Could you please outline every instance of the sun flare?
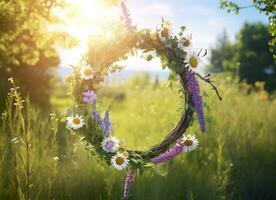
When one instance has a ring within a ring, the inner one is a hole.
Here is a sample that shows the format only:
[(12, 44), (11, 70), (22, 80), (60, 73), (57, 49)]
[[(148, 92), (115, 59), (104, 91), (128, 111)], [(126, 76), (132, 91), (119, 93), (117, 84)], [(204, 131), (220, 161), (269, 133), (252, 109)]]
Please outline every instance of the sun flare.
[(69, 9), (58, 14), (62, 16), (66, 24), (64, 28), (66, 32), (76, 37), (81, 46), (87, 45), (88, 37), (96, 33), (98, 34), (104, 32), (104, 28), (115, 20), (119, 20), (120, 16), (120, 11), (118, 7), (105, 5), (102, 1), (98, 0), (66, 0)]

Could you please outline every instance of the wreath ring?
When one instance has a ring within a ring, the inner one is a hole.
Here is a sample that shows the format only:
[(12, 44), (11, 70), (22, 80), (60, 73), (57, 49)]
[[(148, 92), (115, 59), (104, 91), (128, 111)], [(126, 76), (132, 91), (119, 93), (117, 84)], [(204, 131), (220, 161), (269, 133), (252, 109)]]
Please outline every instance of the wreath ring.
[[(79, 66), (74, 67), (74, 74), (66, 79), (69, 87), (69, 94), (74, 100), (75, 104), (66, 110), (66, 116), (61, 124), (63, 131), (65, 125), (70, 132), (81, 136), (87, 147), (96, 157), (119, 170), (128, 169), (128, 173), (125, 180), (124, 189), (124, 198), (128, 197), (129, 191), (135, 177), (136, 171), (142, 172), (147, 168), (152, 167), (152, 163), (160, 163), (169, 161), (182, 152), (194, 150), (198, 144), (198, 140), (192, 135), (183, 136), (195, 117), (194, 113), (197, 113), (198, 118), (202, 132), (205, 132), (205, 125), (202, 99), (197, 78), (198, 77), (211, 85), (218, 95), (219, 99), (221, 99), (217, 89), (210, 79), (210, 74), (204, 77), (193, 71), (199, 64), (201, 57), (206, 55), (206, 51), (195, 51), (191, 50), (191, 36), (185, 35), (186, 28), (182, 27), (180, 32), (176, 35), (171, 34), (170, 24), (163, 20), (161, 26), (154, 31), (147, 29), (137, 31), (135, 27), (131, 25), (131, 21), (128, 15), (124, 14), (126, 7), (122, 4), (124, 17), (121, 24), (112, 26), (113, 38), (97, 38), (91, 41), (89, 51)], [(175, 128), (164, 138), (162, 142), (152, 147), (147, 151), (141, 151), (120, 147), (118, 139), (112, 136), (112, 129), (109, 117), (109, 112), (107, 111), (103, 119), (97, 110), (96, 103), (96, 92), (104, 78), (108, 73), (117, 71), (121, 68), (115, 63), (120, 60), (126, 59), (128, 54), (137, 52), (137, 50), (142, 51), (142, 55), (146, 57), (146, 60), (150, 60), (154, 57), (159, 57), (162, 64), (162, 68), (168, 67), (171, 71), (170, 79), (175, 80), (177, 76), (181, 82), (181, 87), (180, 91), (185, 101), (183, 113), (180, 120)]]

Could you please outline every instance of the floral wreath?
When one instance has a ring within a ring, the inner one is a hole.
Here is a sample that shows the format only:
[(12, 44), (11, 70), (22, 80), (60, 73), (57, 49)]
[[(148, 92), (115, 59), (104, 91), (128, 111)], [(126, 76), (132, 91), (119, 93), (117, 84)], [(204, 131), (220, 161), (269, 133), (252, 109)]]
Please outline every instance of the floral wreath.
[[(191, 48), (192, 43), (191, 36), (186, 35), (185, 27), (181, 27), (180, 33), (172, 35), (169, 22), (162, 20), (162, 24), (154, 31), (147, 29), (139, 31), (133, 25), (128, 11), (124, 2), (121, 2), (122, 15), (120, 23), (114, 25), (110, 28), (113, 34), (111, 38), (101, 37), (91, 41), (90, 48), (87, 54), (79, 66), (73, 67), (75, 73), (66, 79), (69, 87), (69, 94), (74, 100), (75, 104), (67, 109), (63, 125), (71, 132), (81, 136), (86, 143), (88, 149), (101, 160), (112, 166), (118, 170), (126, 170), (128, 171), (124, 184), (123, 197), (128, 199), (130, 188), (134, 181), (137, 171), (141, 173), (146, 169), (152, 167), (152, 164), (164, 163), (172, 159), (182, 152), (189, 152), (195, 150), (199, 143), (198, 139), (193, 135), (183, 135), (194, 119), (196, 112), (202, 133), (205, 132), (205, 124), (202, 99), (198, 82), (197, 77), (209, 83), (215, 91), (221, 101), (221, 98), (216, 87), (215, 87), (210, 79), (210, 74), (203, 76), (193, 71), (199, 66), (202, 57), (206, 55), (206, 51), (200, 50), (196, 51)], [(113, 130), (109, 118), (109, 111), (106, 111), (103, 118), (97, 110), (96, 101), (96, 93), (104, 79), (110, 73), (121, 70), (120, 66), (116, 65), (117, 61), (127, 59), (127, 55), (135, 52), (140, 49), (148, 62), (154, 57), (159, 57), (162, 64), (162, 69), (167, 67), (171, 70), (170, 80), (176, 80), (177, 76), (181, 84), (181, 93), (185, 101), (183, 114), (176, 127), (165, 137), (161, 143), (152, 147), (147, 151), (140, 151), (131, 149), (127, 149), (121, 146), (119, 139), (113, 136)]]

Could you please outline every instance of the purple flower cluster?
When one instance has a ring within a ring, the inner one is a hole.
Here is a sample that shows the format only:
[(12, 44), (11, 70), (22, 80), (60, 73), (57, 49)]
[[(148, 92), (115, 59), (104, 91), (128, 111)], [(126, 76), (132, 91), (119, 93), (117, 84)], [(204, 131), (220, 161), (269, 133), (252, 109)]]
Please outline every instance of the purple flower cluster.
[(136, 171), (134, 170), (130, 170), (132, 171), (129, 171), (125, 179), (124, 184), (124, 189), (123, 193), (124, 199), (127, 199), (128, 198), (131, 187), (134, 182), (136, 175)]
[(129, 30), (135, 29), (135, 26), (132, 25), (132, 20), (130, 16), (129, 11), (124, 1), (125, 0), (121, 1), (121, 10), (122, 14), (121, 19), (124, 24), (127, 28)]
[(105, 115), (103, 120), (104, 128), (103, 126), (103, 131), (105, 134), (106, 135), (110, 133), (111, 129), (111, 125), (109, 117), (109, 113), (108, 109), (105, 113)]
[(204, 115), (202, 98), (200, 95), (200, 90), (199, 85), (194, 72), (190, 70), (185, 72), (185, 78), (187, 82), (187, 87), (188, 91), (192, 96), (192, 98), (196, 112), (198, 116), (198, 118), (202, 132), (205, 132), (205, 122)]
[(86, 90), (88, 91), (83, 92), (83, 102), (87, 104), (90, 104), (96, 101), (96, 93), (95, 95), (94, 91), (90, 90)]
[(159, 155), (152, 160), (153, 163), (162, 163), (167, 162), (171, 160), (176, 156), (182, 152), (183, 152), (183, 150), (185, 146), (183, 139), (184, 138), (179, 138), (181, 139), (178, 139), (173, 147), (166, 151), (166, 152)]
[(93, 108), (93, 109), (92, 113), (93, 117), (98, 124), (101, 128), (103, 132), (104, 136), (104, 137), (108, 137), (109, 136), (112, 129), (111, 124), (109, 118), (109, 113), (108, 109), (105, 113), (104, 119), (102, 119), (100, 114), (97, 110), (96, 107), (96, 103), (94, 103)]

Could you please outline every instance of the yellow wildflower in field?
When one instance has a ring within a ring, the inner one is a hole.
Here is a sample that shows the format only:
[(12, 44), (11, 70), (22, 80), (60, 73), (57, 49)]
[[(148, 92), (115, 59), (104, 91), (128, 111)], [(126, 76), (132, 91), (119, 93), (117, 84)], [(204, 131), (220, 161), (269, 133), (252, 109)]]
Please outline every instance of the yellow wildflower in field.
[(263, 81), (256, 81), (255, 83), (255, 87), (260, 90), (264, 90), (265, 84), (265, 82)]
[(67, 76), (65, 80), (67, 84), (68, 83), (71, 83), (73, 81), (74, 77), (75, 76), (69, 75), (71, 76)]

